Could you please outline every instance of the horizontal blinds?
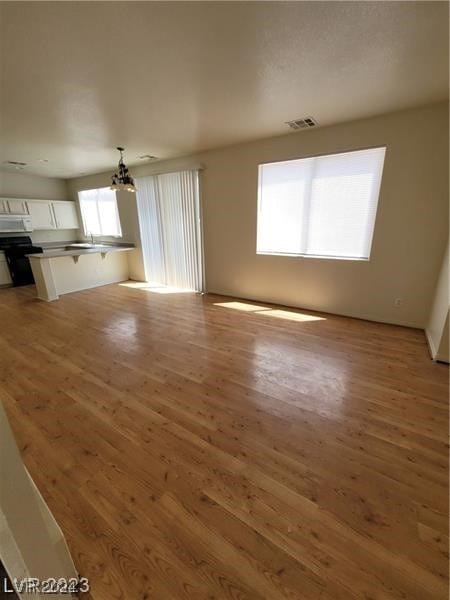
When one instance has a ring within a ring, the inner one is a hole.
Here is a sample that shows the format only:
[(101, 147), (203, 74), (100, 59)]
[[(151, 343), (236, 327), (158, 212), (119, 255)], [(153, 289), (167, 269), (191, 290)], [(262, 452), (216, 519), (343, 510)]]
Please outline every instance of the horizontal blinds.
[(369, 259), (385, 153), (385, 147), (373, 149), (260, 165), (259, 178), (257, 252)]

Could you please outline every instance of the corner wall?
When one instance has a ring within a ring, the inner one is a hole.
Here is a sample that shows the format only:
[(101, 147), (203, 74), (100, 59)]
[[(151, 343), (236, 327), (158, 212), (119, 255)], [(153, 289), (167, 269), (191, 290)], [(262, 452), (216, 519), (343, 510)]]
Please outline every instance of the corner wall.
[(435, 291), (433, 303), (429, 321), (426, 330), (426, 334), (432, 358), (440, 361), (449, 362), (449, 259), (449, 248), (447, 244), (447, 248), (443, 259), (439, 277)]

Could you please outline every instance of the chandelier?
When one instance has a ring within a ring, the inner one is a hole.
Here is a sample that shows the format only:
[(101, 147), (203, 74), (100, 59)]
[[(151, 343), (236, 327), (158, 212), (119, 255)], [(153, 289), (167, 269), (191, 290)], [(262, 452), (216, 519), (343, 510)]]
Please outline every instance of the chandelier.
[(120, 157), (118, 165), (118, 173), (116, 173), (111, 177), (112, 181), (110, 188), (112, 190), (125, 191), (132, 192), (136, 192), (136, 188), (132, 177), (129, 172), (128, 168), (125, 164), (123, 160), (123, 153), (125, 149), (122, 147), (117, 147), (117, 149), (120, 153)]

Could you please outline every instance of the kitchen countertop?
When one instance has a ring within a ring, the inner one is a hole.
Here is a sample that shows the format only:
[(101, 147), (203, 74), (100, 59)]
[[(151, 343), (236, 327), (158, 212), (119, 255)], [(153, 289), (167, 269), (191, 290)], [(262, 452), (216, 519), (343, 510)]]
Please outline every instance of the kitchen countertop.
[(47, 246), (48, 250), (44, 248), (44, 252), (40, 253), (35, 253), (26, 255), (30, 258), (44, 259), (71, 256), (81, 256), (87, 254), (91, 254), (100, 253), (105, 254), (109, 252), (114, 252), (129, 251), (135, 248), (134, 244), (99, 244), (89, 248), (83, 247), (75, 248), (77, 247), (70, 248), (71, 244), (67, 243), (52, 249)]
[(82, 243), (82, 240), (78, 240), (74, 239), (76, 240), (66, 241), (59, 241), (41, 242), (37, 242), (32, 245), (40, 247), (44, 250), (55, 249), (60, 248), (64, 248), (73, 244)]

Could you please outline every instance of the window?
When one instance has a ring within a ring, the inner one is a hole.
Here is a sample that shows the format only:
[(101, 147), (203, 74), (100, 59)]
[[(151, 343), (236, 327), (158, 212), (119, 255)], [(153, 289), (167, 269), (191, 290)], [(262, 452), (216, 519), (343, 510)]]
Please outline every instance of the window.
[(107, 188), (96, 189), (81, 191), (78, 193), (84, 231), (85, 235), (112, 236), (120, 237), (122, 235), (117, 205), (116, 192)]
[(370, 254), (385, 152), (385, 147), (259, 165), (258, 218), (257, 231), (257, 253), (353, 259), (368, 259)]

